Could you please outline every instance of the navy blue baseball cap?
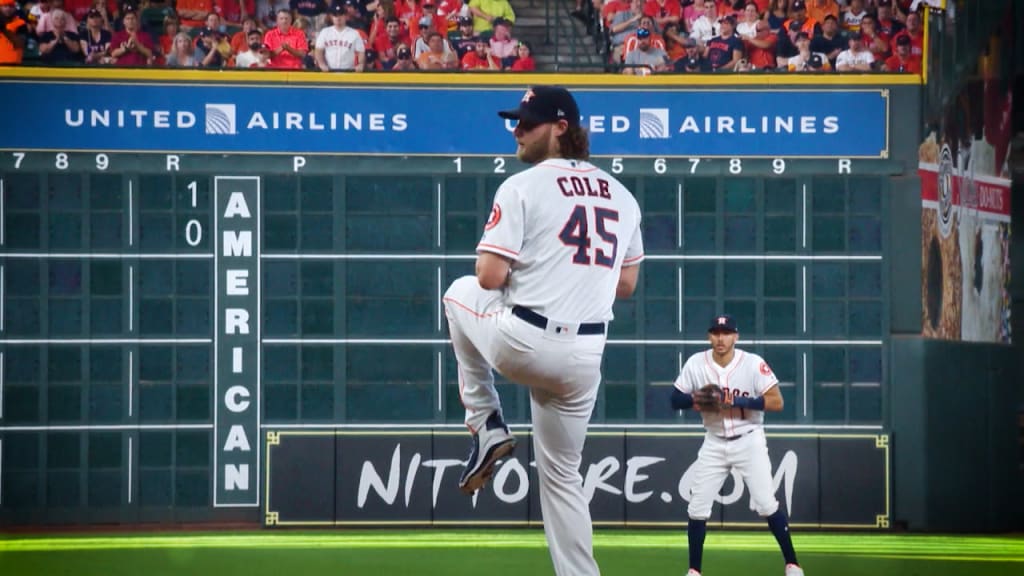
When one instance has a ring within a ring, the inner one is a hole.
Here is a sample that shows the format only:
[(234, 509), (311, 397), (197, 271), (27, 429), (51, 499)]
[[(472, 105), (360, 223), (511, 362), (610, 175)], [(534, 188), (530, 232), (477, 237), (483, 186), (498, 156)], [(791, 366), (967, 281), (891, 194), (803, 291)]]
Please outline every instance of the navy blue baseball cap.
[(573, 96), (564, 88), (556, 86), (534, 86), (525, 93), (520, 102), (518, 109), (512, 110), (499, 111), (498, 115), (502, 118), (516, 120), (531, 125), (536, 125), (566, 120), (570, 126), (580, 126), (580, 114), (578, 106)]
[(738, 332), (737, 326), (734, 317), (728, 314), (721, 314), (713, 317), (707, 332)]

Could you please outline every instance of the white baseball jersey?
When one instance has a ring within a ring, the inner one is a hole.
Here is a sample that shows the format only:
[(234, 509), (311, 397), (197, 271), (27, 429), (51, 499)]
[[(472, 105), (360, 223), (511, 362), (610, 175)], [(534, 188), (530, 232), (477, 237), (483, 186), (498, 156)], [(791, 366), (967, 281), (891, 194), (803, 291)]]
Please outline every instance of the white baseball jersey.
[(851, 65), (866, 64), (871, 65), (875, 59), (874, 54), (867, 49), (856, 52), (849, 50), (842, 51), (837, 57), (836, 67), (838, 68), (844, 65)]
[(334, 70), (352, 70), (356, 67), (356, 52), (365, 52), (365, 46), (362, 38), (357, 31), (349, 27), (338, 30), (334, 25), (320, 30), (315, 43), (315, 48), (324, 50), (324, 57), (329, 69)]
[[(722, 388), (725, 393), (734, 397), (759, 397), (778, 384), (778, 379), (768, 365), (760, 356), (734, 348), (734, 357), (726, 367), (719, 366), (713, 359), (713, 353), (711, 349), (693, 355), (687, 360), (675, 382), (675, 387), (685, 393), (692, 394), (707, 384), (716, 384)], [(760, 410), (750, 410), (735, 408), (728, 408), (716, 413), (701, 412), (706, 430), (715, 435), (725, 437), (731, 437), (745, 434), (753, 428), (763, 428), (764, 412)]]
[(491, 252), (514, 260), (506, 295), (506, 304), (524, 306), (553, 320), (576, 323), (610, 321), (621, 267), (638, 264), (644, 257), (640, 225), (640, 209), (633, 195), (612, 176), (589, 162), (564, 159), (549, 159), (506, 180), (496, 193), (490, 218), (477, 248), (477, 252)]

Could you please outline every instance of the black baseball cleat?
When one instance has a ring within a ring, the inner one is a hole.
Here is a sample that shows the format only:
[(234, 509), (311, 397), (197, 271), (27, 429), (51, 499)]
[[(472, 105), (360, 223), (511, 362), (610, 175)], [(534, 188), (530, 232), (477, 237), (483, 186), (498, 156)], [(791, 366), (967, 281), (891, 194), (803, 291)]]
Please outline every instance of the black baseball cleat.
[(493, 474), (494, 466), (498, 460), (512, 453), (516, 445), (516, 441), (503, 421), (499, 411), (494, 411), (488, 418), (483, 429), (474, 434), (472, 440), (471, 450), (459, 482), (460, 491), (470, 496), (485, 485), (487, 481)]

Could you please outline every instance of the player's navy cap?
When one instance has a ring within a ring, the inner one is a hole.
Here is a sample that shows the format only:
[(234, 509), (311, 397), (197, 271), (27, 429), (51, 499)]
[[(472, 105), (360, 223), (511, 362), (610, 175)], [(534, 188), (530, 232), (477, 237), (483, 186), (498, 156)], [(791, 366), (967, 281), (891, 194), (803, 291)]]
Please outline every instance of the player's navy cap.
[(712, 317), (708, 332), (738, 332), (735, 319), (730, 314), (723, 314)]
[(346, 6), (342, 3), (338, 2), (331, 5), (330, 9), (330, 13), (336, 15), (347, 15)]
[(556, 86), (536, 86), (529, 89), (522, 98), (518, 109), (512, 110), (499, 111), (498, 115), (503, 118), (517, 120), (532, 125), (536, 125), (566, 120), (570, 126), (580, 126), (580, 114), (578, 106), (573, 96), (564, 88)]

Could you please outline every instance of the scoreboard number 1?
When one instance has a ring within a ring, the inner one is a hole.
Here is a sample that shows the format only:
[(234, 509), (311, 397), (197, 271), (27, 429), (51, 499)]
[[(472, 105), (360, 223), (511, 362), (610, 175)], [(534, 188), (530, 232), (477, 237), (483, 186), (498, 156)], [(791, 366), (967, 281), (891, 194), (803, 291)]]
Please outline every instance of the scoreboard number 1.
[[(202, 230), (201, 223), (195, 219), (191, 219), (186, 223), (185, 232), (185, 237), (186, 241), (190, 246), (194, 247), (199, 245), (202, 239)], [(190, 193), (190, 204), (192, 208), (197, 208), (197, 192), (198, 188), (197, 181), (194, 180), (189, 183), (187, 187)]]

